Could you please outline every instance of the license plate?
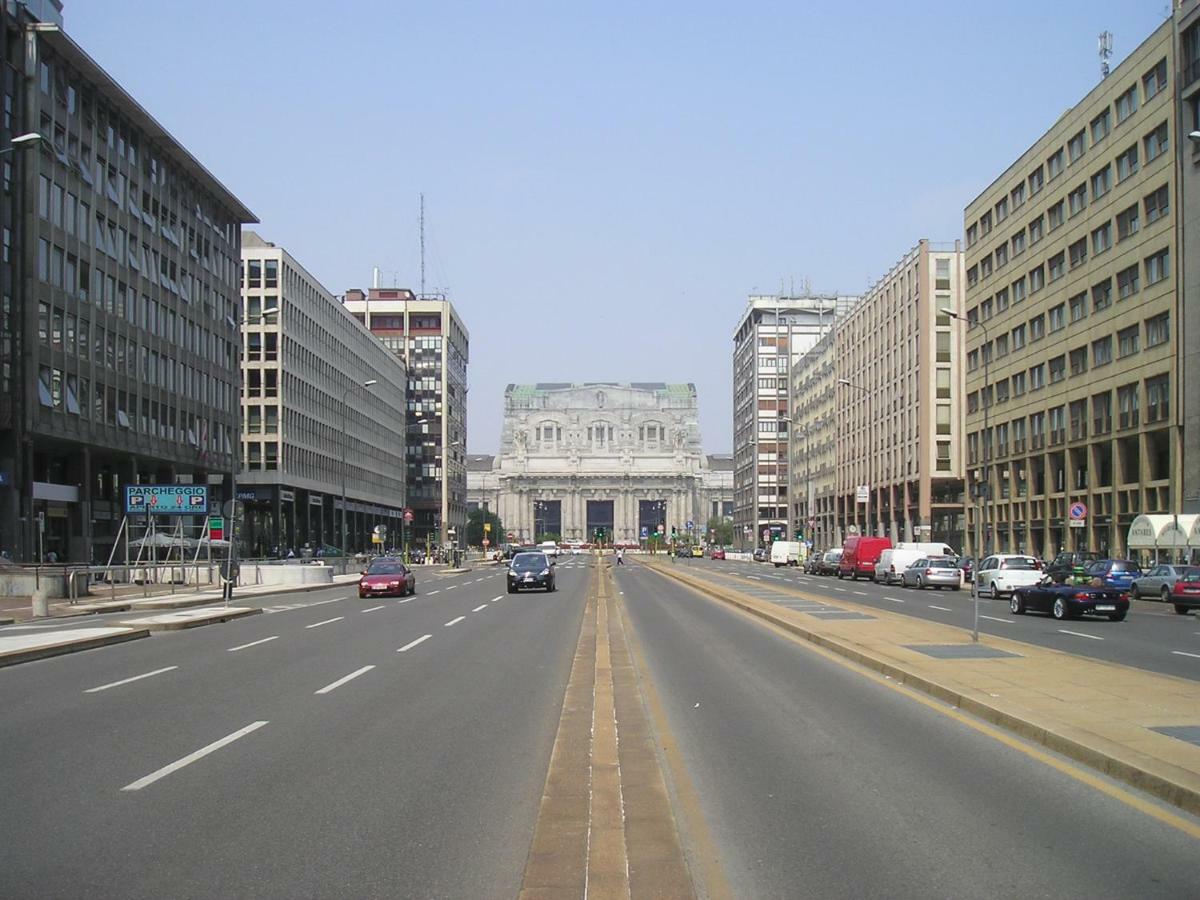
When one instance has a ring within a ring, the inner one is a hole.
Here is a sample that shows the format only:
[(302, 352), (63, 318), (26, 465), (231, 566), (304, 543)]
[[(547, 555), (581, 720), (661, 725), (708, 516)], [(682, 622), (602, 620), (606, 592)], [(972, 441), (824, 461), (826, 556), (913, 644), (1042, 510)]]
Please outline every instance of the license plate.
[(524, 576), (524, 581), (529, 582), (533, 581), (534, 580), (534, 576), (528, 574)]
[(1107, 604), (1099, 604), (1095, 606), (1096, 611), (1115, 611), (1116, 608), (1115, 605)]

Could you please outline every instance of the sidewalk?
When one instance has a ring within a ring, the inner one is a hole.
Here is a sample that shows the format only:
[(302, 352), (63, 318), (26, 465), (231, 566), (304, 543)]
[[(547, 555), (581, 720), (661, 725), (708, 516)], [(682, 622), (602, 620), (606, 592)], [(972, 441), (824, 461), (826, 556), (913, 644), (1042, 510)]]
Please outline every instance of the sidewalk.
[(1000, 637), (981, 635), (977, 645), (963, 629), (809, 593), (797, 588), (744, 582), (728, 575), (697, 574), (658, 562), (644, 561), (647, 568), (757, 616), (815, 644), (843, 656), (1147, 792), (1193, 814), (1200, 814), (1200, 683), (1082, 657)]

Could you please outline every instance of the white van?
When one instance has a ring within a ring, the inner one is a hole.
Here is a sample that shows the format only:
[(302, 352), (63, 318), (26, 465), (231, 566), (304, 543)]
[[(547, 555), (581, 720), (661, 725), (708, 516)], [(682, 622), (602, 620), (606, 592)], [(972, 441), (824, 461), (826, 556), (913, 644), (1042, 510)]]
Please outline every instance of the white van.
[(770, 559), (774, 566), (778, 567), (786, 565), (791, 566), (799, 565), (801, 558), (801, 544), (797, 541), (776, 541), (771, 544)]
[(958, 558), (960, 554), (947, 544), (936, 542), (899, 542), (895, 545), (895, 549), (916, 550), (925, 556), (934, 556)]
[(553, 541), (544, 541), (538, 545), (536, 549), (544, 553), (547, 557), (552, 559), (557, 557), (559, 553), (559, 549), (557, 543)]
[(904, 570), (917, 560), (930, 556), (950, 556), (954, 554), (919, 548), (942, 548), (946, 546), (942, 544), (929, 544), (899, 543), (896, 547), (882, 551), (874, 570), (874, 581), (890, 586), (893, 582), (900, 583)]

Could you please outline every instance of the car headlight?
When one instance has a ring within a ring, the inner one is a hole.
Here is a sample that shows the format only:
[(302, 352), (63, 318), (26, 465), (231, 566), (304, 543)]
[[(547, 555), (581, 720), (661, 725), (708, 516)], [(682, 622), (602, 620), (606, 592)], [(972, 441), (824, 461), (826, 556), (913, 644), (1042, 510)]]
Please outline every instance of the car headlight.
[(541, 577), (547, 576), (550, 572), (549, 568), (544, 569), (541, 573), (539, 573)]
[(400, 581), (398, 580), (394, 580), (389, 583), (390, 588), (391, 587), (396, 587), (400, 586)]

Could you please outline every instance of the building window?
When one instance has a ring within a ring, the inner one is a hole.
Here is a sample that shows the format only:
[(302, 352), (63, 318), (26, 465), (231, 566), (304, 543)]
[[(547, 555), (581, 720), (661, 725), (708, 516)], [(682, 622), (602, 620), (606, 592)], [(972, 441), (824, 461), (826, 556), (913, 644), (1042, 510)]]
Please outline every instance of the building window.
[(1049, 360), (1049, 379), (1051, 384), (1057, 383), (1063, 381), (1066, 376), (1066, 355), (1060, 355)]
[(1137, 172), (1139, 168), (1138, 155), (1138, 145), (1135, 143), (1129, 147), (1116, 158), (1118, 182), (1121, 182)]
[(1008, 215), (1009, 202), (1007, 197), (1002, 197), (995, 205), (995, 219), (997, 224), (1005, 220)]
[(1146, 162), (1149, 163), (1164, 153), (1169, 149), (1168, 126), (1164, 120), (1156, 129), (1145, 136), (1143, 140)]
[(1135, 204), (1117, 215), (1117, 228), (1118, 240), (1122, 241), (1138, 232), (1139, 228), (1139, 204)]
[(1153, 222), (1166, 215), (1169, 211), (1169, 198), (1167, 185), (1164, 185), (1144, 198), (1145, 216), (1148, 224)]
[(1145, 329), (1146, 347), (1151, 348), (1168, 342), (1170, 337), (1170, 312), (1165, 312), (1145, 320)]
[(994, 253), (995, 259), (995, 264), (997, 269), (1003, 267), (1008, 262), (1008, 247), (1007, 243), (1000, 243), (996, 248)]
[(1147, 284), (1152, 285), (1166, 279), (1169, 275), (1169, 249), (1163, 250), (1145, 259)]
[(1027, 381), (1025, 372), (1021, 371), (1013, 374), (1011, 378), (1011, 392), (1013, 397), (1018, 397), (1023, 396), (1026, 392), (1026, 387)]
[(1086, 347), (1081, 347), (1069, 352), (1069, 359), (1070, 371), (1072, 376), (1082, 375), (1087, 372), (1087, 360), (1088, 352)]
[(1013, 235), (1011, 239), (1011, 248), (1013, 257), (1019, 256), (1024, 251), (1026, 243), (1026, 238), (1024, 230)]
[(1046, 166), (1047, 176), (1048, 180), (1053, 180), (1062, 173), (1065, 163), (1064, 164), (1065, 156), (1064, 151), (1061, 147), (1060, 149), (1047, 158)]
[(940, 471), (948, 471), (951, 469), (950, 446), (950, 442), (946, 441), (936, 441), (937, 453), (936, 468)]
[(1104, 224), (1093, 230), (1091, 234), (1092, 244), (1092, 252), (1094, 256), (1100, 255), (1112, 247), (1112, 235), (1111, 222), (1105, 222)]
[(992, 274), (992, 257), (989, 253), (980, 260), (980, 273), (981, 277), (986, 278)]
[(1026, 344), (1026, 325), (1022, 324), (1013, 328), (1011, 334), (1012, 342), (1012, 350), (1015, 352), (1023, 349)]
[(977, 224), (972, 223), (967, 229), (966, 234), (967, 248), (971, 247), (978, 241), (978, 229)]
[(1147, 423), (1154, 423), (1168, 420), (1170, 412), (1170, 383), (1168, 374), (1150, 378), (1145, 381), (1147, 404)]
[(1072, 441), (1087, 438), (1087, 400), (1077, 400), (1069, 404), (1070, 434)]
[(995, 308), (997, 313), (1001, 313), (1007, 309), (1009, 305), (1009, 288), (1002, 288), (995, 293)]
[(1024, 204), (1025, 200), (1025, 188), (1024, 183), (1020, 183), (1011, 191), (1010, 196), (1012, 203), (1012, 209), (1014, 212)]
[(1045, 364), (1039, 364), (1028, 368), (1029, 376), (1030, 390), (1036, 391), (1044, 387), (1046, 382), (1045, 379)]
[(1031, 221), (1028, 227), (1029, 235), (1029, 241), (1031, 245), (1038, 243), (1044, 235), (1044, 218), (1040, 215)]
[(1044, 265), (1039, 265), (1028, 272), (1029, 288), (1031, 294), (1038, 292), (1045, 284), (1045, 269)]
[(1087, 238), (1082, 238), (1069, 246), (1068, 251), (1071, 269), (1073, 269), (1087, 261)]
[(1139, 401), (1140, 385), (1135, 383), (1117, 388), (1117, 402), (1119, 415), (1118, 427), (1122, 429), (1136, 428), (1139, 424)]
[(997, 359), (1007, 356), (1009, 352), (1009, 334), (1002, 334), (997, 337), (994, 342), (995, 348), (995, 354)]
[(1050, 257), (1048, 261), (1048, 273), (1049, 281), (1055, 281), (1064, 276), (1066, 269), (1065, 254), (1064, 250)]
[(992, 216), (990, 211), (984, 213), (980, 218), (979, 222), (980, 226), (980, 236), (986, 236), (992, 229)]
[(1091, 289), (1093, 312), (1099, 312), (1109, 307), (1112, 302), (1112, 279), (1108, 278), (1094, 285)]
[(943, 330), (936, 333), (936, 358), (938, 362), (951, 362), (951, 333)]
[(936, 369), (936, 396), (940, 399), (947, 399), (951, 397), (951, 369), (943, 368)]
[(1096, 340), (1092, 342), (1092, 367), (1095, 368), (1111, 363), (1112, 359), (1112, 339), (1110, 335)]
[(1167, 86), (1167, 62), (1164, 58), (1144, 75), (1142, 79), (1144, 102), (1147, 102)]
[(979, 273), (978, 266), (973, 266), (967, 269), (967, 280), (968, 286), (973, 286), (977, 284), (979, 279)]
[(1110, 434), (1112, 427), (1112, 403), (1111, 392), (1105, 392), (1091, 396), (1093, 433), (1097, 435)]
[(1100, 198), (1106, 195), (1111, 188), (1111, 165), (1106, 165), (1091, 176), (1091, 198), (1093, 203)]
[(1087, 205), (1087, 186), (1085, 181), (1068, 194), (1068, 203), (1070, 215), (1074, 216), (1085, 210)]
[(974, 371), (978, 369), (979, 365), (979, 350), (970, 350), (967, 355), (967, 367), (968, 371)]
[(1066, 310), (1064, 302), (1048, 309), (1048, 323), (1049, 331), (1053, 333), (1065, 328), (1066, 322)]
[(1107, 107), (1091, 121), (1090, 125), (1092, 146), (1095, 146), (1104, 140), (1111, 130), (1111, 109)]
[(1115, 102), (1117, 123), (1120, 124), (1129, 118), (1138, 109), (1138, 98), (1136, 84), (1117, 97)]
[(951, 430), (951, 406), (948, 404), (938, 404), (936, 408), (936, 429), (938, 434), (950, 434)]
[(999, 404), (1007, 402), (1010, 396), (1009, 380), (1005, 378), (997, 381), (995, 385), (996, 403)]
[(1036, 196), (1042, 189), (1044, 184), (1044, 170), (1042, 166), (1038, 166), (1028, 177), (1029, 193), (1030, 197)]
[(1117, 273), (1118, 299), (1123, 300), (1137, 293), (1140, 289), (1139, 266), (1135, 264)]
[(1087, 295), (1086, 291), (1075, 295), (1068, 299), (1068, 303), (1070, 314), (1070, 322), (1075, 323), (1087, 317)]
[(1070, 163), (1073, 164), (1079, 160), (1084, 155), (1085, 149), (1085, 131), (1082, 129), (1068, 141), (1068, 155)]
[(1065, 201), (1059, 200), (1058, 202), (1049, 207), (1047, 213), (1049, 230), (1053, 231), (1063, 224), (1065, 217)]
[(1118, 344), (1118, 358), (1124, 358), (1136, 354), (1139, 350), (1140, 326), (1134, 325), (1121, 330), (1117, 332)]

